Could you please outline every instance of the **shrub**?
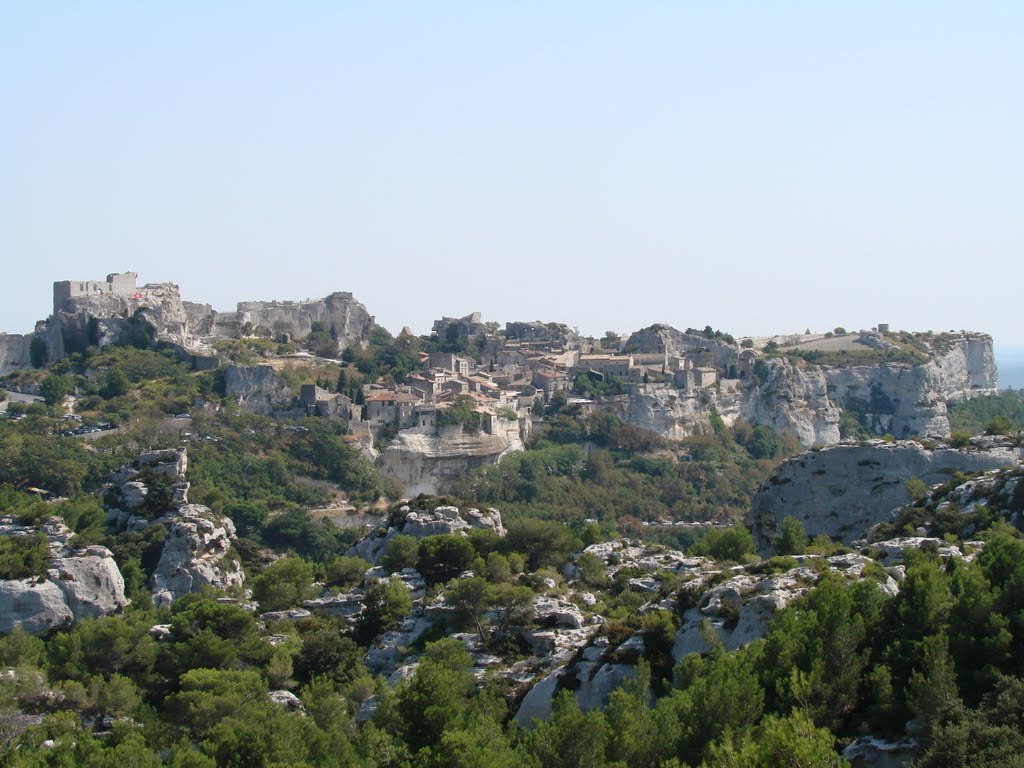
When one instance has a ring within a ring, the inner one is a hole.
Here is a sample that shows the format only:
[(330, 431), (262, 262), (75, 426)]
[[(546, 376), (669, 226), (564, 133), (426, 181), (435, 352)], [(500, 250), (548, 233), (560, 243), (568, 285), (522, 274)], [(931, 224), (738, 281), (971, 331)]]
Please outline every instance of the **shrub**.
[(717, 560), (738, 561), (746, 554), (756, 553), (756, 547), (753, 537), (748, 529), (740, 525), (736, 525), (725, 529), (710, 529), (707, 534), (690, 549), (693, 554), (708, 556)]
[(0, 537), (0, 580), (21, 579), (33, 577), (45, 577), (49, 564), (49, 552), (46, 537), (41, 534), (34, 536)]

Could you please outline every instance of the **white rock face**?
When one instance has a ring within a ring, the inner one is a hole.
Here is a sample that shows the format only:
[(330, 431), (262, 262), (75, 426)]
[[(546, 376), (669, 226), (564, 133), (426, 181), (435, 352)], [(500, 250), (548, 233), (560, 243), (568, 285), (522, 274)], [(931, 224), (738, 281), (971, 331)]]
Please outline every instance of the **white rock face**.
[(197, 347), (197, 341), (189, 335), (187, 314), (182, 303), (178, 286), (170, 283), (141, 285), (133, 294), (99, 293), (69, 298), (54, 310), (46, 325), (49, 361), (56, 361), (71, 351), (82, 349), (97, 342), (101, 348), (117, 341), (131, 325), (129, 318), (137, 316), (155, 328), (156, 339), (167, 342), (184, 350)]
[(285, 690), (276, 690), (268, 692), (269, 699), (275, 704), (289, 711), (305, 712), (305, 707), (301, 699), (293, 693)]
[(0, 377), (15, 370), (31, 368), (30, 349), (32, 334), (12, 334), (0, 333)]
[[(631, 384), (627, 395), (601, 399), (600, 407), (616, 414), (623, 421), (675, 440), (709, 430), (712, 406), (729, 425), (739, 418), (797, 436), (803, 446), (836, 444), (840, 441), (839, 422), (843, 409), (853, 404), (864, 410), (870, 428), (880, 435), (889, 433), (899, 437), (928, 434), (949, 435), (947, 403), (996, 392), (996, 375), (991, 336), (963, 332), (936, 344), (929, 362), (918, 365), (901, 364), (836, 366), (814, 365), (782, 358), (767, 358), (768, 380), (723, 381), (721, 387), (700, 391), (681, 391), (668, 384)], [(737, 361), (738, 349), (722, 342), (713, 342), (661, 326), (635, 333), (626, 347), (631, 350), (674, 354), (704, 345), (722, 371)]]
[(0, 633), (7, 633), (19, 626), (31, 633), (44, 633), (53, 629), (66, 627), (76, 620), (119, 613), (129, 603), (124, 594), (124, 581), (110, 551), (103, 547), (93, 546), (78, 551), (71, 545), (72, 533), (59, 518), (54, 517), (37, 526), (24, 526), (12, 516), (0, 517), (0, 536), (26, 536), (45, 535), (50, 549), (49, 568), (45, 579), (0, 580)]
[(238, 304), (237, 322), (242, 325), (251, 325), (254, 335), (273, 338), (284, 337), (295, 339), (305, 339), (311, 331), (313, 323), (320, 323), (338, 342), (341, 351), (350, 346), (365, 346), (376, 323), (363, 304), (353, 298), (352, 293), (336, 292), (322, 299), (306, 301), (243, 302)]
[[(386, 447), (377, 460), (377, 465), (382, 475), (399, 484), (405, 496), (410, 498), (420, 494), (437, 494), (447, 482), (460, 478), (477, 467), (498, 462), (505, 454), (524, 450), (517, 422), (507, 422), (508, 428), (496, 434), (467, 434), (459, 427), (447, 428), (436, 434), (415, 429), (404, 430)], [(499, 425), (506, 422), (497, 419)]]
[(863, 537), (871, 526), (890, 519), (893, 509), (911, 500), (904, 484), (913, 476), (930, 485), (945, 481), (955, 472), (979, 472), (1017, 463), (1020, 455), (1019, 449), (1005, 448), (959, 450), (945, 446), (929, 449), (914, 441), (893, 442), (870, 441), (862, 445), (843, 445), (803, 453), (783, 463), (755, 495), (748, 521), (761, 548), (766, 550), (783, 519), (791, 515), (800, 521), (810, 536), (821, 534), (849, 543)]
[(236, 536), (233, 524), (228, 518), (217, 515), (205, 506), (189, 504), (155, 522), (166, 525), (168, 531), (160, 559), (150, 581), (154, 603), (158, 607), (168, 605), (176, 599), (191, 592), (197, 592), (208, 585), (220, 590), (243, 586), (244, 576), (240, 563), (229, 555), (231, 540)]
[[(45, 333), (50, 361), (58, 360), (66, 354), (96, 343), (102, 347), (114, 342), (131, 326), (133, 317), (144, 319), (155, 330), (155, 339), (173, 345), (184, 353), (215, 361), (216, 353), (207, 343), (224, 338), (241, 338), (243, 330), (261, 338), (288, 338), (300, 341), (308, 336), (314, 323), (319, 323), (335, 337), (341, 350), (353, 345), (365, 346), (375, 323), (364, 306), (349, 293), (334, 293), (322, 299), (296, 302), (291, 301), (241, 302), (233, 312), (220, 313), (205, 305), (182, 301), (178, 286), (169, 283), (143, 285), (132, 291), (95, 293), (63, 299), (46, 323)], [(9, 357), (12, 362), (21, 356), (12, 340)]]
[(47, 580), (40, 583), (33, 579), (0, 581), (0, 633), (6, 634), (21, 626), (27, 633), (42, 634), (54, 629), (67, 627), (72, 623), (74, 616), (65, 599), (63, 591), (52, 581)]
[(239, 366), (227, 366), (225, 373), (225, 389), (227, 395), (236, 399), (242, 410), (253, 413), (266, 414), (294, 399), (291, 390), (283, 379), (271, 365)]
[(110, 551), (102, 547), (89, 547), (86, 556), (60, 558), (54, 562), (55, 582), (63, 593), (67, 604), (76, 620), (87, 617), (94, 618), (120, 612), (129, 602), (124, 596), (124, 581)]
[(841, 753), (841, 757), (848, 762), (855, 768), (899, 768), (909, 763), (914, 757), (919, 756), (918, 743), (915, 739), (908, 738), (891, 741), (869, 736), (855, 738)]

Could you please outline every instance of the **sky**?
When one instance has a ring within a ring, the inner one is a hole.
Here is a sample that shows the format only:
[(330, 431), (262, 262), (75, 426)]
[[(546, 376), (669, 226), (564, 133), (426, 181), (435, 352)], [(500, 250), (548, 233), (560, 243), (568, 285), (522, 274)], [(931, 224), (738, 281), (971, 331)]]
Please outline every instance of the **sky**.
[(350, 290), (390, 331), (428, 332), (434, 319), (480, 311), (484, 320), (556, 320), (593, 335), (634, 330), (660, 321), (680, 328), (712, 326), (739, 336), (865, 328), (887, 321), (893, 329), (971, 329), (992, 333), (998, 345), (1024, 345), (1024, 44), (1024, 2), (1003, 2), (786, 2), (416, 2), (0, 2), (0, 262), (3, 266), (0, 331), (26, 332), (50, 311), (52, 282), (134, 270), (143, 282), (176, 282), (185, 298), (228, 311), (245, 299), (299, 299)]

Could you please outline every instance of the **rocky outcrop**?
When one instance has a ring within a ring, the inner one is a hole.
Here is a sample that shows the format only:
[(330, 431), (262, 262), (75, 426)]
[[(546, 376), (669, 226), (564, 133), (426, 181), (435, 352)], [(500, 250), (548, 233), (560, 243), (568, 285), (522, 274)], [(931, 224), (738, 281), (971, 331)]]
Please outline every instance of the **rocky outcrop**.
[(448, 534), (465, 535), (472, 529), (494, 530), (500, 537), (506, 533), (499, 511), (492, 508), (485, 511), (469, 508), (461, 511), (455, 506), (439, 506), (430, 511), (414, 511), (407, 505), (401, 507), (388, 526), (380, 528), (359, 541), (349, 550), (348, 554), (360, 557), (374, 564), (378, 563), (394, 537), (401, 534), (421, 539), (428, 536)]
[(152, 334), (152, 339), (166, 342), (184, 350), (196, 347), (198, 343), (188, 334), (188, 318), (182, 303), (178, 286), (170, 283), (144, 285), (132, 291), (110, 292), (98, 292), (55, 300), (54, 312), (46, 322), (46, 333), (49, 361), (55, 361), (70, 353), (83, 350), (89, 346), (103, 347), (120, 340), (126, 333)]
[[(131, 530), (141, 530), (154, 525), (161, 525), (167, 530), (160, 556), (149, 583), (157, 607), (168, 605), (181, 596), (208, 586), (218, 590), (241, 589), (244, 585), (244, 575), (240, 562), (230, 549), (237, 533), (231, 520), (200, 504), (189, 504), (187, 499), (188, 483), (185, 478), (187, 467), (187, 452), (184, 448), (145, 452), (113, 474), (104, 494), (108, 521), (116, 527)], [(160, 475), (167, 479), (156, 482)]]
[[(851, 581), (870, 578), (887, 595), (898, 594), (898, 582), (870, 558), (854, 553), (831, 557), (797, 556), (793, 567), (777, 573), (766, 572), (760, 565), (727, 567), (706, 558), (692, 556), (658, 545), (623, 538), (589, 546), (584, 552), (603, 562), (609, 580), (622, 569), (646, 571), (651, 575), (643, 579), (659, 585), (657, 591), (647, 591), (651, 600), (639, 610), (642, 614), (661, 608), (683, 617), (674, 637), (672, 656), (677, 661), (687, 654), (707, 652), (708, 631), (714, 633), (728, 650), (736, 649), (764, 636), (775, 614), (807, 593), (829, 571)], [(644, 633), (636, 633), (622, 640), (614, 638), (598, 620), (579, 629), (556, 630), (571, 636), (558, 644), (543, 631), (530, 633), (532, 647), (544, 662), (536, 664), (514, 719), (521, 727), (530, 727), (534, 720), (548, 718), (555, 694), (561, 689), (572, 690), (582, 710), (606, 705), (611, 692), (636, 675), (636, 661), (647, 653)], [(539, 604), (564, 602), (548, 596), (540, 596)], [(571, 587), (577, 574), (571, 565), (566, 572)], [(570, 592), (581, 604), (585, 593)], [(663, 587), (669, 582), (681, 585), (670, 591)]]
[(34, 334), (25, 335), (0, 333), (0, 376), (5, 375), (15, 370), (30, 368), (31, 364), (30, 347)]
[(322, 299), (302, 301), (256, 301), (238, 303), (237, 320), (244, 332), (259, 337), (272, 338), (305, 339), (312, 330), (314, 323), (319, 324), (338, 342), (339, 351), (351, 346), (365, 346), (375, 322), (364, 306), (348, 292), (335, 292)]
[[(341, 351), (352, 345), (365, 346), (375, 323), (364, 306), (349, 293), (335, 292), (322, 299), (302, 301), (242, 302), (234, 312), (219, 313), (208, 305), (182, 301), (178, 286), (171, 283), (147, 284), (137, 288), (134, 272), (107, 276), (107, 281), (62, 281), (54, 284), (54, 310), (40, 331), (47, 344), (48, 359), (52, 362), (91, 346), (103, 347), (129, 336), (133, 343), (163, 343), (176, 349), (182, 358), (201, 367), (216, 367), (217, 356), (210, 343), (219, 339), (251, 336), (302, 341), (308, 336), (316, 323), (332, 335)], [(17, 367), (27, 367), (27, 337), (12, 337), (0, 342), (0, 375)]]
[(414, 429), (402, 431), (382, 452), (376, 463), (382, 475), (403, 487), (403, 495), (411, 497), (421, 494), (436, 494), (442, 490), (447, 482), (464, 476), (477, 467), (495, 463), (507, 453), (524, 450), (517, 423), (510, 421), (511, 429), (495, 434), (468, 434), (459, 427), (448, 427), (437, 433)]
[(0, 517), (0, 536), (45, 536), (51, 554), (46, 577), (0, 581), (0, 633), (7, 633), (20, 626), (27, 632), (38, 634), (69, 626), (73, 621), (119, 613), (129, 603), (124, 594), (124, 581), (110, 551), (101, 546), (75, 547), (72, 533), (59, 518), (53, 517), (39, 525), (24, 525), (12, 516)]
[(574, 349), (579, 347), (580, 338), (578, 334), (562, 323), (544, 323), (540, 321), (516, 321), (506, 323), (505, 332), (505, 337), (510, 340), (533, 342), (541, 342), (558, 345), (566, 349)]
[(218, 515), (205, 506), (189, 504), (154, 522), (167, 527), (167, 535), (161, 555), (150, 581), (154, 604), (161, 607), (186, 594), (200, 591), (207, 586), (220, 590), (243, 587), (244, 577), (240, 562), (229, 552), (235, 535), (234, 526), (228, 518)]
[(709, 393), (702, 399), (701, 392), (684, 391), (668, 384), (638, 384), (630, 386), (628, 395), (608, 397), (601, 400), (601, 408), (615, 414), (621, 421), (656, 433), (670, 440), (678, 440), (710, 430), (710, 417), (712, 406), (727, 399)]
[(252, 413), (269, 414), (275, 409), (292, 401), (294, 396), (286, 382), (271, 365), (238, 366), (231, 365), (225, 369), (225, 389), (227, 397), (235, 398), (242, 410)]
[(664, 324), (656, 324), (632, 333), (623, 346), (623, 351), (648, 354), (664, 353), (670, 356), (699, 355), (705, 356), (704, 363), (712, 364), (722, 370), (728, 370), (729, 366), (738, 362), (739, 349), (736, 344), (720, 339), (709, 339), (700, 334), (686, 333)]
[(848, 543), (864, 537), (869, 528), (892, 518), (892, 510), (911, 501), (905, 483), (911, 478), (918, 478), (928, 485), (944, 482), (957, 472), (976, 473), (1018, 463), (1021, 449), (1003, 447), (956, 449), (942, 443), (925, 445), (914, 441), (887, 442), (870, 441), (859, 445), (842, 445), (803, 453), (783, 463), (755, 495), (748, 521), (760, 548), (767, 549), (783, 519), (791, 515), (801, 522), (810, 537), (820, 534)]

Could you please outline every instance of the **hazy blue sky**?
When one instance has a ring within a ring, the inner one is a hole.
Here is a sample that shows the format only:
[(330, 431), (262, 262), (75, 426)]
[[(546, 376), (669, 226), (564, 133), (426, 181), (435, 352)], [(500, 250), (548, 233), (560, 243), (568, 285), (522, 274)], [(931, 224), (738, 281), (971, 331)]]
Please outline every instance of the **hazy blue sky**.
[(0, 2), (0, 254), (4, 267), (0, 330), (23, 332), (49, 311), (52, 280), (101, 278), (109, 272), (135, 269), (143, 282), (176, 281), (186, 298), (230, 310), (238, 300), (321, 296), (333, 290), (351, 290), (388, 329), (426, 331), (435, 317), (483, 311), (485, 320), (561, 320), (593, 334), (663, 322), (680, 327), (710, 325), (739, 334), (866, 327), (887, 321), (895, 328), (986, 329), (1004, 344), (1024, 344), (1024, 2), (594, 2), (221, 2)]

